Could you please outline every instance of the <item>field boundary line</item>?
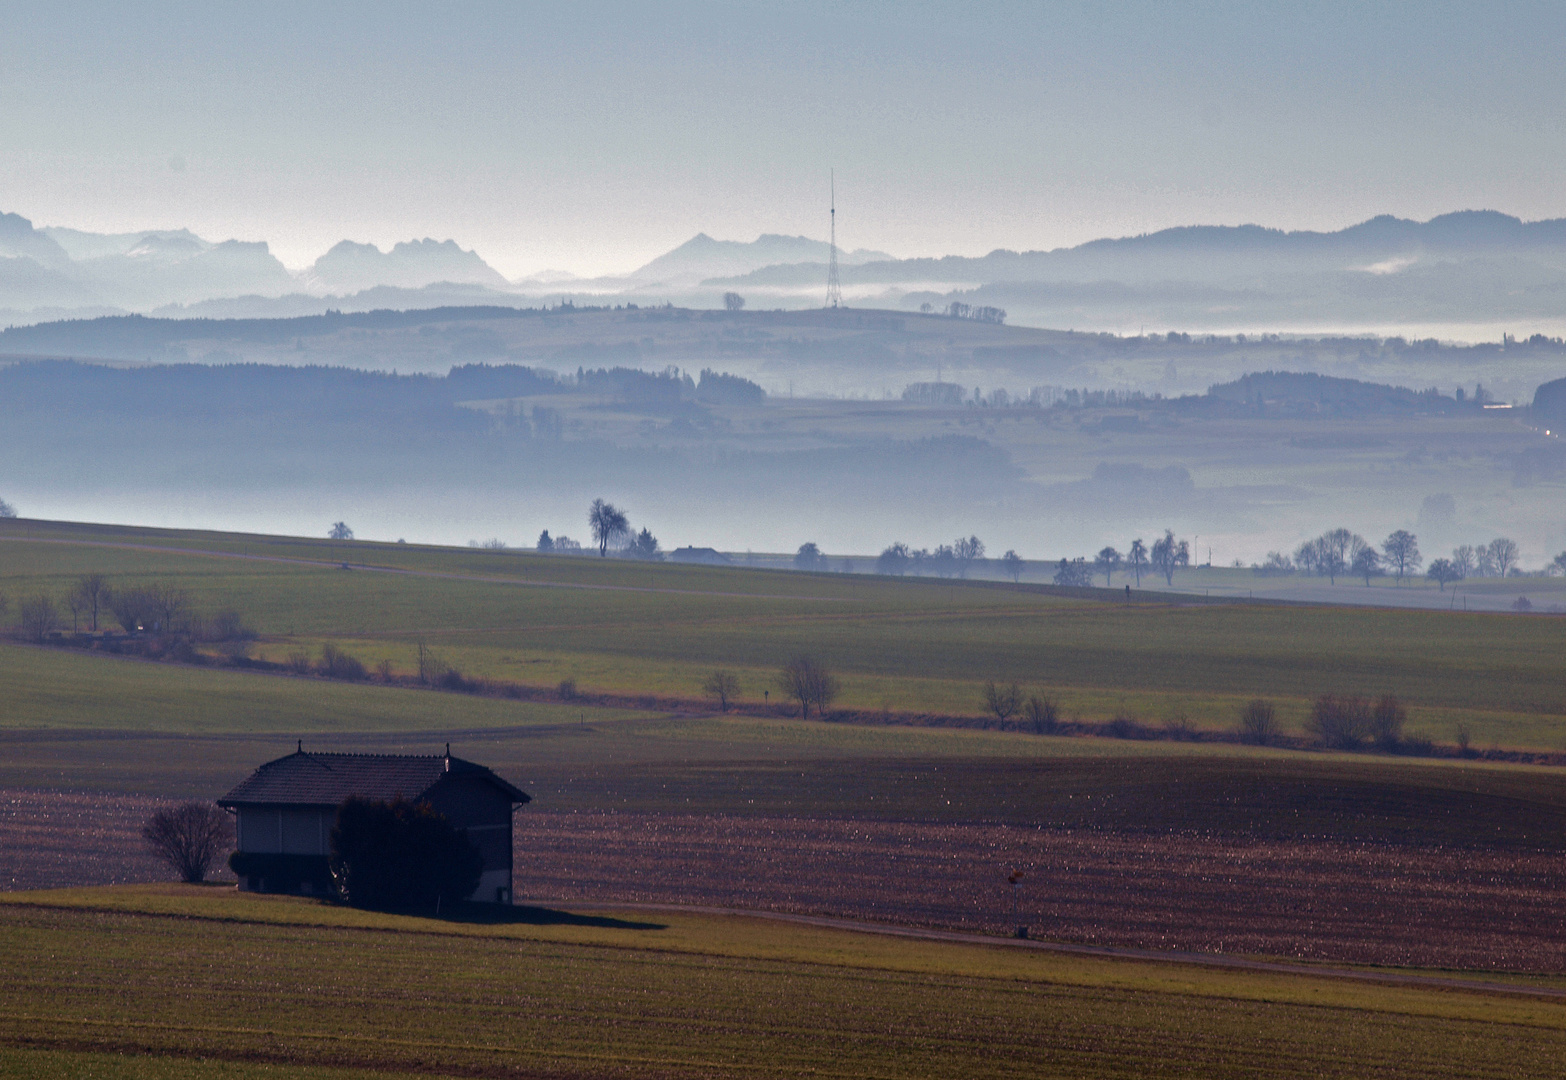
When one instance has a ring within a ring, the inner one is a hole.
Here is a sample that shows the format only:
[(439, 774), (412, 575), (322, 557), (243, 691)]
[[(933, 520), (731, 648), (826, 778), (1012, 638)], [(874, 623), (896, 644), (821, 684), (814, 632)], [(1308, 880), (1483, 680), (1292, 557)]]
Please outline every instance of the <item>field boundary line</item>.
[(529, 898), (526, 903), (570, 909), (593, 910), (639, 910), (757, 918), (855, 932), (915, 939), (1018, 948), (1091, 957), (1192, 965), (1278, 974), (1319, 977), (1430, 988), (1513, 994), (1566, 1000), (1566, 989), (1489, 982), (1482, 980), (1325, 966), (1176, 950), (1161, 950), (1124, 946), (1099, 946), (904, 926), (837, 917), (716, 906)]
[(341, 568), (392, 575), (512, 586), (715, 597), (738, 599), (857, 603), (855, 598), (808, 596), (771, 593), (750, 593), (656, 587), (528, 580), (438, 571), (427, 571), (364, 563), (216, 551), (207, 549), (186, 548), (104, 541), (0, 536), (0, 542), (104, 548), (311, 567), (325, 569)]
[[(0, 1021), (8, 1021), (81, 1028), (148, 1030), (175, 1034), (250, 1035), (280, 1039), (291, 1038), (330, 1043), (389, 1045), (413, 1049), (459, 1051), (508, 1055), (524, 1055), (582, 1061), (628, 1063), (647, 1065), (672, 1065), (709, 1069), (716, 1067), (713, 1063), (681, 1058), (554, 1049), (548, 1050), (528, 1047), (388, 1037), (384, 1035), (359, 1035), (343, 1032), (327, 1032), (212, 1024), (182, 1024), (136, 1019), (119, 1020), (84, 1017), (47, 1016), (15, 1013), (0, 1013)], [(756, 1073), (781, 1073), (785, 1066), (754, 1062), (725, 1062), (723, 1066)], [(211, 1056), (211, 1050), (186, 1051), (167, 1049), (154, 1052), (160, 1055), (183, 1057)], [(13, 1046), (46, 1048), (49, 1044), (35, 1036), (29, 1036), (26, 1042), (11, 1042)], [(855, 1073), (824, 1073), (812, 1068), (811, 1074), (876, 1079), (875, 1074)], [(880, 1080), (896, 1080), (890, 1076)], [(0, 1042), (7, 1041), (0, 1033)]]

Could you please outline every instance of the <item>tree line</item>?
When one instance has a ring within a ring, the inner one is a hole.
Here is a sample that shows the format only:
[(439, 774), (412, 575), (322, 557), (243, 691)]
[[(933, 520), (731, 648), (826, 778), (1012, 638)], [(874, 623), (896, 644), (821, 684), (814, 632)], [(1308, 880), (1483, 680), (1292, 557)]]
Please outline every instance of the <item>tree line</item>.
[[(62, 595), (41, 590), (22, 597), (17, 604), (17, 629), (25, 640), (40, 642), (69, 626), (70, 634), (97, 633), (110, 621), (124, 633), (179, 637), (211, 643), (243, 643), (256, 637), (236, 608), (223, 608), (206, 614), (197, 609), (188, 590), (168, 580), (154, 580), (137, 584), (113, 584), (101, 572), (80, 575)], [(0, 616), (9, 610), (8, 598), (0, 595)]]

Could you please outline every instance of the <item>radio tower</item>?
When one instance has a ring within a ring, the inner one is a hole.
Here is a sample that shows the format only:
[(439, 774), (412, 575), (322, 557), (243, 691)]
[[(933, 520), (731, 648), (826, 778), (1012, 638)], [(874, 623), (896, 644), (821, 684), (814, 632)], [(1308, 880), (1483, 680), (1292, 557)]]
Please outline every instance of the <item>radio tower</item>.
[(835, 169), (831, 174), (831, 194), (830, 209), (831, 233), (826, 302), (826, 308), (838, 308), (842, 306), (842, 302), (837, 260), (837, 250), (835, 242)]

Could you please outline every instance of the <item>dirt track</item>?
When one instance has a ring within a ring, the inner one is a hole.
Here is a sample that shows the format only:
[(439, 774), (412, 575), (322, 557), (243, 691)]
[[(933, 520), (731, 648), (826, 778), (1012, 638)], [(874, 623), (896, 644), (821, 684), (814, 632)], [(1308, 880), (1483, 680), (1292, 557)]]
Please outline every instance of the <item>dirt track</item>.
[[(1555, 855), (1434, 850), (1322, 842), (1241, 841), (1200, 837), (1146, 837), (988, 826), (631, 814), (572, 814), (524, 810), (517, 815), (517, 892), (520, 898), (560, 901), (687, 904), (800, 913), (965, 931), (1008, 932), (1013, 924), (1007, 872), (1023, 870), (1018, 917), (1037, 936), (1080, 944), (1285, 957), (1331, 962), (1566, 973), (1566, 861)], [(46, 793), (0, 790), (0, 888), (15, 889), (157, 880), (168, 874), (140, 850), (139, 825), (160, 801), (144, 797)]]

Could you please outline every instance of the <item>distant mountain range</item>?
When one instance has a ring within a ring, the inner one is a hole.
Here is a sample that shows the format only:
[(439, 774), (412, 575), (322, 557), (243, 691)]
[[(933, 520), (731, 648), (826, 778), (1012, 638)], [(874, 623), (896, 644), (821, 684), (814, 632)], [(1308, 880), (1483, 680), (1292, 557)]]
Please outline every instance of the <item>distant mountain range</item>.
[[(1515, 321), (1559, 335), (1566, 326), (1566, 219), (1528, 222), (1494, 211), (1462, 211), (1420, 222), (1383, 215), (1335, 232), (1286, 231), (1253, 225), (1183, 227), (1045, 251), (997, 250), (981, 257), (898, 258), (873, 250), (840, 251), (841, 279), (851, 305), (941, 310), (953, 302), (1006, 309), (1011, 319), (1033, 325), (1135, 332), (1139, 326), (1192, 330), (1378, 328)], [(106, 235), (56, 227), (38, 229), (17, 214), (0, 214), (0, 319), (12, 322), (130, 312), (213, 317), (276, 317), (384, 306), (479, 304), (528, 306), (565, 300), (715, 307), (727, 291), (737, 291), (755, 306), (802, 308), (822, 303), (829, 245), (806, 237), (765, 234), (750, 242), (718, 240), (702, 233), (626, 275), (585, 280), (554, 272), (510, 283), (473, 251), (429, 238), (395, 244), (390, 250), (344, 240), (299, 274), (290, 273), (262, 242), (208, 241), (185, 229)]]

